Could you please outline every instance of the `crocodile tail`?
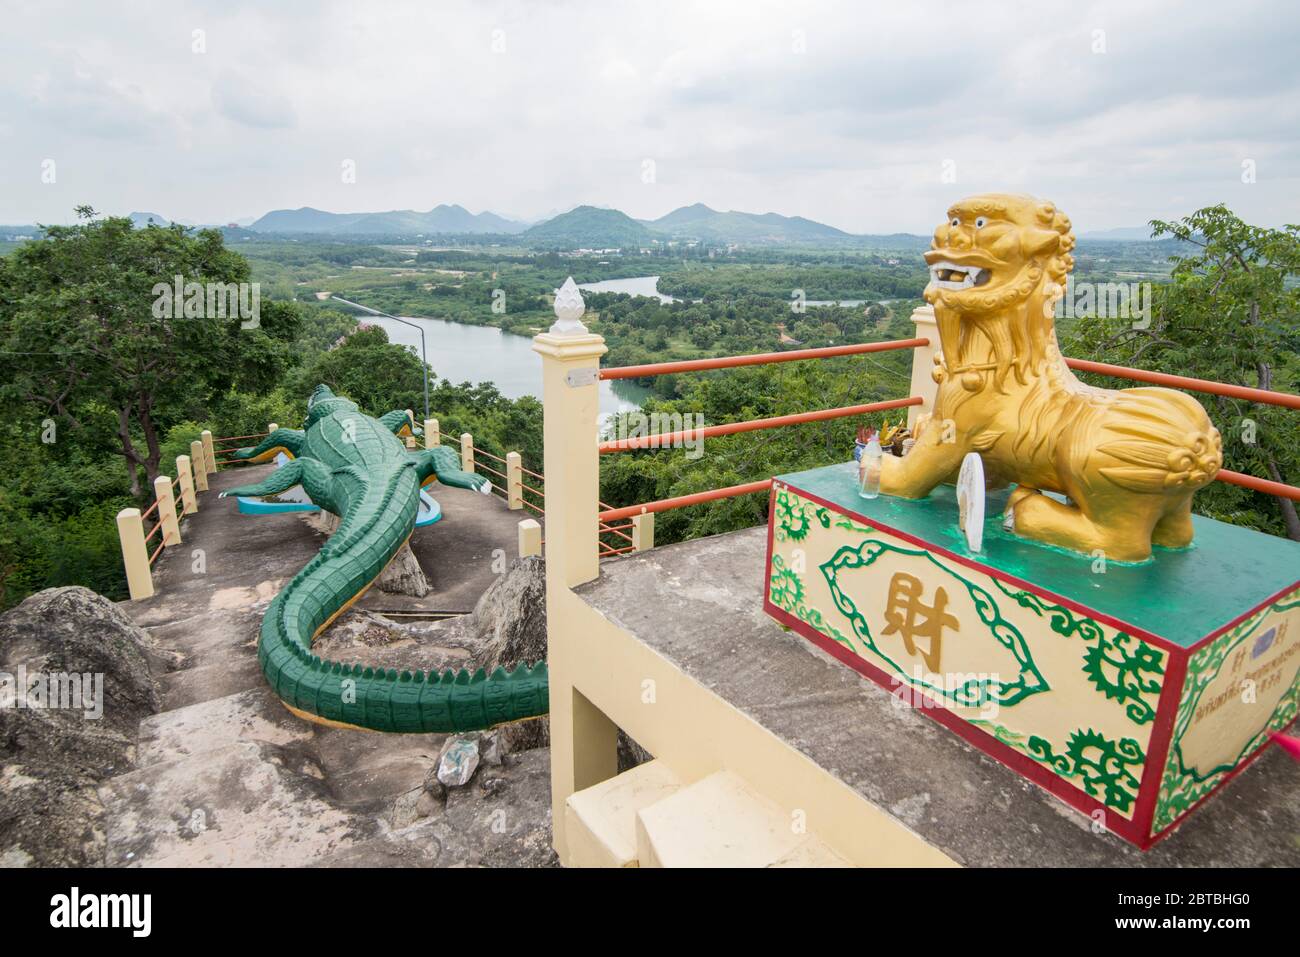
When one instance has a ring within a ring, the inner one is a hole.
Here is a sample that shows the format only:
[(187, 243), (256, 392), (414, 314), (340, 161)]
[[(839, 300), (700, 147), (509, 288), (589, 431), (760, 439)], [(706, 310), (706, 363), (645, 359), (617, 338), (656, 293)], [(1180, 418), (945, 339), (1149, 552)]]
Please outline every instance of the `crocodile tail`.
[(408, 465), (370, 478), (330, 541), (273, 600), (264, 619), (259, 641), (259, 659), (264, 675), (278, 696), (290, 707), (309, 719), (379, 731), (414, 733), (469, 731), (548, 713), (548, 677), (545, 662), (508, 671), (498, 667), (490, 676), (483, 671), (410, 672), (330, 661), (312, 653), (312, 639), (370, 586), (410, 536), (418, 507), (418, 477)]
[(1222, 438), (1199, 403), (1187, 395), (1173, 390), (1152, 388), (1124, 390), (1119, 399), (1108, 411), (1103, 442), (1097, 450), (1117, 461), (1115, 465), (1101, 468), (1099, 473), (1122, 488), (1139, 493), (1163, 493), (1175, 489), (1194, 492), (1214, 480), (1222, 464)]

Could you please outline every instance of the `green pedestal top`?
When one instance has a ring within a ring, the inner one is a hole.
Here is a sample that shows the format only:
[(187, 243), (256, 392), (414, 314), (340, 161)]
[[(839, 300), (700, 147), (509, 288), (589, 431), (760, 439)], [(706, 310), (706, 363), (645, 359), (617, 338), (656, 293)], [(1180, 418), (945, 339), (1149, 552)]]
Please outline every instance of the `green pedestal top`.
[(1010, 489), (989, 492), (982, 552), (971, 552), (957, 524), (958, 510), (954, 486), (939, 486), (927, 499), (911, 500), (884, 495), (866, 500), (858, 494), (855, 464), (847, 463), (776, 477), (777, 481), (825, 500), (842, 512), (867, 519), (989, 568), (1015, 577), (1102, 614), (1143, 629), (1181, 647), (1188, 647), (1300, 580), (1300, 543), (1194, 515), (1195, 539), (1191, 548), (1175, 550), (1156, 548), (1152, 560), (1139, 564), (1107, 563), (1105, 574), (1093, 572), (1093, 558), (1026, 540), (1002, 529), (1002, 510)]

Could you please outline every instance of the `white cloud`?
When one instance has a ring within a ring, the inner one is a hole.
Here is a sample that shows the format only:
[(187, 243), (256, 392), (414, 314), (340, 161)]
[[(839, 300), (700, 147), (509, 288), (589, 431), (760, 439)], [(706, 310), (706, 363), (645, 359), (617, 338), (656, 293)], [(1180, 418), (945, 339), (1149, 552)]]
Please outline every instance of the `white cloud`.
[[(686, 203), (809, 216), (852, 231), (928, 231), (949, 201), (964, 193), (1009, 187), (1058, 201), (1082, 230), (1131, 225), (1224, 200), (1245, 217), (1268, 224), (1300, 220), (1299, 24), (1285, 3), (1246, 2), (1189, 10), (1175, 3), (892, 4), (657, 1), (652, 4), (415, 2), (258, 4), (172, 1), (115, 8), (38, 5), (13, 11), (0, 38), (0, 222), (67, 221), (77, 202), (116, 212), (150, 208), (170, 217), (212, 222), (273, 208), (309, 205), (338, 211), (422, 208), (449, 201), (530, 218), (585, 202), (652, 218)], [(59, 183), (39, 185), (40, 162), (59, 160)], [(1241, 184), (1241, 161), (1257, 161), (1258, 182)], [(355, 160), (356, 183), (342, 182), (340, 163)], [(206, 54), (192, 52), (193, 30), (205, 30)], [(956, 184), (939, 179), (945, 159), (956, 165)], [(1105, 30), (1106, 53), (1093, 53), (1094, 30)], [(641, 178), (646, 159), (655, 161), (655, 183)]]

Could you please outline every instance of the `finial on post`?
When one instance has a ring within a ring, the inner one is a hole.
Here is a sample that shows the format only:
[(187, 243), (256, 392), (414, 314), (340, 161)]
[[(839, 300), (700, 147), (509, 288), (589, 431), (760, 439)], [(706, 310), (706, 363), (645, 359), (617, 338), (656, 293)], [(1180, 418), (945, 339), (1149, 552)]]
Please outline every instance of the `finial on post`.
[(585, 311), (585, 304), (578, 288), (571, 275), (556, 293), (554, 307), (557, 320), (550, 328), (549, 333), (556, 335), (585, 335), (588, 331), (580, 320)]

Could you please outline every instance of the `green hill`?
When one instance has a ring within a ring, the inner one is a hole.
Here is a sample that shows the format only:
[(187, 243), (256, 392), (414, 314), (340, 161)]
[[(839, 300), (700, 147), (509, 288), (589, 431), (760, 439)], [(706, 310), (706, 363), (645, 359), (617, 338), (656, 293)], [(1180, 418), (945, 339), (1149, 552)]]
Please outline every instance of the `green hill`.
[(647, 245), (657, 237), (650, 229), (620, 211), (580, 205), (574, 209), (531, 227), (521, 235), (524, 240), (536, 245), (552, 245), (573, 248), (623, 248)]

